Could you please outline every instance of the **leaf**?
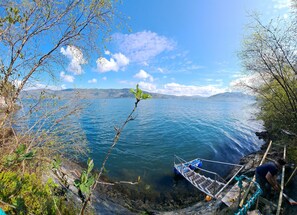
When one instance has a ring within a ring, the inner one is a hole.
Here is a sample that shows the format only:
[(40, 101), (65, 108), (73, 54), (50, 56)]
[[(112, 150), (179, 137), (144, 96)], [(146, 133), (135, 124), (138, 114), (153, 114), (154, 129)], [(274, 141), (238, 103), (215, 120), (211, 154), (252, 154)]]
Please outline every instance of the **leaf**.
[(94, 177), (90, 177), (85, 185), (88, 187), (90, 187), (94, 184), (95, 180), (95, 178)]
[(79, 187), (82, 193), (88, 194), (90, 192), (90, 188), (85, 185), (86, 184), (81, 184)]
[(24, 153), (26, 148), (26, 145), (24, 144), (20, 144), (17, 148), (15, 152), (15, 153), (19, 155)]
[(59, 169), (60, 168), (62, 164), (62, 160), (59, 158), (58, 158), (54, 159), (54, 161), (52, 163), (52, 169)]
[(134, 89), (130, 89), (130, 92), (135, 95), (136, 95), (136, 93)]
[(152, 96), (148, 94), (142, 93), (144, 92), (140, 89), (138, 84), (137, 83), (135, 91), (134, 89), (130, 89), (130, 92), (134, 94), (135, 98), (139, 101), (140, 100), (144, 100), (150, 98), (152, 98)]
[(88, 179), (87, 175), (88, 174), (84, 171), (81, 176), (81, 182), (82, 184), (86, 183)]
[(35, 152), (31, 151), (27, 153), (23, 156), (24, 158), (25, 159), (32, 159), (34, 157), (34, 153)]
[(149, 94), (143, 94), (141, 99), (145, 100), (146, 99), (152, 98), (153, 97)]
[(88, 174), (91, 172), (94, 166), (94, 164), (93, 160), (89, 158), (88, 161)]
[(74, 185), (75, 187), (79, 187), (81, 183), (82, 182), (78, 179), (75, 179), (74, 181)]

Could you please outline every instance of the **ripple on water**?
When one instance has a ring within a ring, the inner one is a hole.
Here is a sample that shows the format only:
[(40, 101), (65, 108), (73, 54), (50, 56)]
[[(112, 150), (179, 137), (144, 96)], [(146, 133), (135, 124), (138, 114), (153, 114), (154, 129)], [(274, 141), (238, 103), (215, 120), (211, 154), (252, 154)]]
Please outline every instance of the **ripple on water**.
[[(251, 106), (252, 101), (228, 102), (216, 102), (209, 100), (171, 99), (153, 99), (140, 102), (136, 114), (136, 119), (129, 122), (122, 133), (119, 141), (107, 163), (106, 168), (110, 177), (116, 180), (134, 181), (140, 175), (144, 183), (156, 188), (158, 192), (172, 189), (174, 185), (172, 178), (173, 163), (174, 155), (178, 155), (187, 160), (197, 157), (237, 163), (242, 156), (258, 149), (262, 143), (253, 133), (262, 129), (261, 122), (254, 120), (254, 113), (258, 111), (255, 106)], [(73, 118), (73, 124), (80, 125), (86, 134), (90, 150), (90, 156), (95, 160), (95, 165), (99, 168), (114, 138), (114, 126), (119, 127), (134, 107), (134, 99), (99, 99), (84, 101), (87, 105), (78, 118)]]

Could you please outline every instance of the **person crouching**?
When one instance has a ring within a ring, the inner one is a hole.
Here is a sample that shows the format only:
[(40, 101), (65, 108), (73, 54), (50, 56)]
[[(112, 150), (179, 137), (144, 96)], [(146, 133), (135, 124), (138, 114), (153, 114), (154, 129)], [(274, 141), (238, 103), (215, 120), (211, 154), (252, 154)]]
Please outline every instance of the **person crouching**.
[(263, 192), (262, 196), (266, 198), (269, 198), (271, 194), (271, 187), (276, 191), (274, 192), (279, 192), (280, 190), (280, 186), (277, 181), (277, 175), (282, 166), (286, 164), (286, 162), (285, 160), (280, 158), (275, 162), (269, 162), (257, 167), (255, 172), (256, 174), (256, 181), (260, 186)]

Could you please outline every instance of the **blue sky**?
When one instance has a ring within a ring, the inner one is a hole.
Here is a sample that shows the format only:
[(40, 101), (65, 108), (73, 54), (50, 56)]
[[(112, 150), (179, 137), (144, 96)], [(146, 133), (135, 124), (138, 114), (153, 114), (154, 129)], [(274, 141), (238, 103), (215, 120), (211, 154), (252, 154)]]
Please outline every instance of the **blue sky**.
[(130, 88), (139, 83), (141, 88), (150, 92), (178, 95), (194, 95), (207, 96), (233, 90), (232, 86), (242, 75), (242, 70), (237, 54), (240, 49), (242, 39), (246, 33), (245, 27), (250, 21), (248, 14), (255, 11), (261, 14), (264, 21), (279, 16), (287, 18), (289, 14), (289, 0), (228, 0), (224, 1), (218, 0), (125, 0), (117, 8), (123, 15), (131, 18), (121, 25), (130, 27), (123, 27), (112, 32), (112, 41), (106, 44), (101, 56), (94, 56), (89, 59), (85, 59), (85, 54), (75, 47), (65, 47), (61, 49), (61, 56), (66, 58), (69, 63), (65, 70), (59, 73), (60, 80), (58, 84), (65, 88)]

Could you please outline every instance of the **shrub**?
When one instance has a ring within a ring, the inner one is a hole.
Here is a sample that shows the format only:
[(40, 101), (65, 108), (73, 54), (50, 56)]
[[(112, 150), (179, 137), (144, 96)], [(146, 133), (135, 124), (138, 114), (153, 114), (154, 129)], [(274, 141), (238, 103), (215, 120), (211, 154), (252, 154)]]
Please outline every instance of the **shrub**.
[(41, 179), (36, 176), (36, 174), (30, 174), (26, 173), (22, 175), (15, 172), (8, 171), (6, 172), (0, 172), (0, 199), (5, 202), (11, 205), (15, 206), (15, 208), (11, 207), (7, 205), (0, 205), (7, 213), (12, 214), (55, 214), (55, 205), (52, 193), (52, 191), (57, 185), (51, 180), (49, 180), (45, 183), (42, 182)]

